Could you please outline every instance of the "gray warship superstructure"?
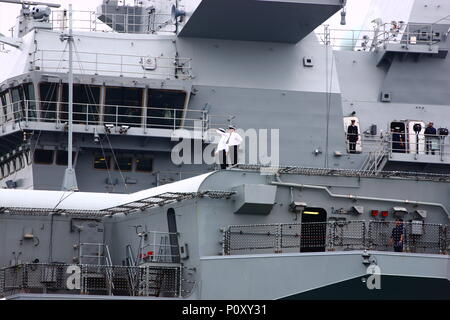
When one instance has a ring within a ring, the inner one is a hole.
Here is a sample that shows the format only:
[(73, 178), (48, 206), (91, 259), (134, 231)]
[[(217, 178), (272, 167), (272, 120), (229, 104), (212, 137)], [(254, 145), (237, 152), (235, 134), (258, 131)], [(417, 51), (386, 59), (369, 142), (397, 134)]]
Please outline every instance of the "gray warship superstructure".
[[(334, 29), (322, 23), (339, 11), (345, 24), (346, 0), (153, 0), (124, 4), (106, 0), (94, 11), (51, 10), (49, 4), (9, 0), (23, 5), (11, 37), (1, 35), (0, 77), (0, 295), (10, 299), (178, 299), (450, 299), (449, 235), (450, 201), (450, 148), (447, 128), (450, 124), (450, 62), (449, 58), (450, 6), (445, 0), (415, 0), (407, 21), (373, 21), (373, 30)], [(239, 163), (224, 170), (200, 161), (216, 142), (216, 128), (236, 125), (247, 142), (240, 148)], [(353, 148), (346, 129), (354, 119), (359, 131)], [(174, 163), (174, 151), (182, 139), (185, 143), (181, 163)], [(427, 123), (434, 122), (437, 134), (425, 134)], [(402, 246), (392, 244), (396, 232), (402, 234)]]

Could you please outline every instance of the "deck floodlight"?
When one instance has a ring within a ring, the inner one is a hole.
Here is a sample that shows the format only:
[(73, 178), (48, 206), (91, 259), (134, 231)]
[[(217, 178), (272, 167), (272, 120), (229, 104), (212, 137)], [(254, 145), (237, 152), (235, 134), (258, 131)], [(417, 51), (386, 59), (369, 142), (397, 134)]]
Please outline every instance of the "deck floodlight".
[(355, 214), (360, 215), (358, 214), (363, 214), (364, 212), (364, 207), (362, 206), (353, 206), (351, 209), (352, 213)]
[(307, 204), (303, 202), (295, 202), (295, 201), (290, 204), (290, 209), (292, 212), (299, 213), (303, 212), (303, 211), (307, 206)]
[(114, 125), (109, 123), (105, 123), (107, 124), (104, 124), (105, 130), (105, 132), (109, 134), (114, 127)]
[(126, 134), (128, 131), (130, 127), (131, 126), (126, 125), (122, 125), (119, 130), (119, 133), (122, 134)]
[(415, 212), (420, 218), (425, 219), (427, 216), (427, 210), (423, 210), (417, 209), (419, 210), (415, 210)]
[(401, 218), (402, 217), (408, 213), (407, 209), (403, 207), (393, 207), (392, 209), (394, 214), (397, 218)]

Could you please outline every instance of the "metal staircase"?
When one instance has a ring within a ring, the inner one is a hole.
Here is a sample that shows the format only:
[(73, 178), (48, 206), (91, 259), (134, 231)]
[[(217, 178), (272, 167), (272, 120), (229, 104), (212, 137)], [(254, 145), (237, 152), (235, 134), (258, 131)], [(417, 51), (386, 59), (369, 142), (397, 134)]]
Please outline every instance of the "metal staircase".
[(382, 171), (388, 160), (388, 154), (383, 143), (382, 143), (374, 150), (369, 152), (367, 157), (363, 163), (360, 170), (365, 171), (371, 173), (369, 174), (377, 175)]
[[(118, 279), (114, 274), (113, 267), (108, 245), (101, 243), (79, 243), (79, 263), (83, 269), (81, 281), (81, 294), (88, 294), (103, 293), (105, 290), (108, 295), (114, 295), (115, 286), (114, 281)], [(93, 263), (94, 260), (97, 263)]]

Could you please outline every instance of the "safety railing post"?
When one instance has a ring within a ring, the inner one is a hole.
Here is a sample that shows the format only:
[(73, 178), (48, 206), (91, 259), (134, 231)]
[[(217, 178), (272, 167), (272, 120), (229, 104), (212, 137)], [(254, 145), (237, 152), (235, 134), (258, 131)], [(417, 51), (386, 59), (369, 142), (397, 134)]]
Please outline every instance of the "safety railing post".
[(28, 109), (29, 105), (28, 104), (28, 100), (25, 100), (25, 116), (26, 126), (28, 126), (28, 119), (29, 121), (28, 116)]
[(86, 117), (85, 121), (86, 121), (85, 125), (88, 126), (89, 124), (89, 105), (90, 104), (86, 105)]
[(117, 104), (115, 110), (116, 111), (115, 114), (115, 125), (117, 128), (118, 124), (118, 113), (119, 109), (118, 111), (119, 106)]
[(152, 258), (156, 260), (156, 257), (155, 256), (157, 251), (156, 250), (156, 232), (154, 232), (153, 235), (153, 253)]
[(123, 57), (121, 54), (120, 59), (120, 76), (123, 76)]
[(95, 53), (95, 75), (98, 75), (98, 53)]
[(173, 109), (174, 113), (173, 120), (173, 130), (176, 130), (176, 109)]

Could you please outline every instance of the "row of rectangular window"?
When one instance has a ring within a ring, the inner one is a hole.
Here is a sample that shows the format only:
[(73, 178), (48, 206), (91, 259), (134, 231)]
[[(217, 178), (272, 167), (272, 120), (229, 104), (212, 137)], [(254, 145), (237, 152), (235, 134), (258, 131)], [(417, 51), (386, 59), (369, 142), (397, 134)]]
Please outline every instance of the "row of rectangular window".
[(30, 162), (29, 153), (23, 153), (13, 157), (9, 160), (1, 164), (0, 165), (0, 180), (1, 180), (22, 169), (27, 165), (31, 163)]
[[(106, 170), (111, 169), (123, 171), (128, 171), (149, 172), (153, 172), (153, 159), (146, 156), (119, 156), (115, 159), (110, 155), (102, 156), (104, 155), (95, 155), (93, 165), (94, 169), (101, 169)], [(56, 151), (56, 156), (54, 150), (36, 149), (34, 155), (34, 163), (39, 164), (52, 165), (50, 164), (67, 165), (68, 159), (67, 151), (60, 150)], [(75, 159), (76, 154), (74, 151), (73, 158)]]
[[(116, 123), (123, 125), (140, 126), (145, 106), (147, 109), (146, 125), (152, 127), (180, 126), (186, 98), (186, 92), (170, 90), (149, 89), (118, 87), (105, 87), (104, 108), (102, 113), (99, 109), (101, 98), (101, 87), (79, 84), (74, 84), (73, 123), (94, 124), (99, 122), (99, 115), (103, 113), (104, 122)], [(33, 83), (26, 83), (0, 93), (0, 102), (2, 106), (0, 113), (4, 121), (15, 119), (17, 121), (25, 115), (28, 109), (28, 119), (35, 120), (37, 116), (34, 88)], [(61, 93), (59, 83), (39, 83), (40, 102), (40, 118), (44, 120), (54, 120), (58, 118), (62, 120), (67, 120), (68, 84), (62, 84)], [(148, 92), (146, 107), (144, 103), (144, 89)], [(10, 110), (6, 107), (12, 103)], [(32, 100), (25, 104), (24, 100)]]
[(148, 157), (143, 157), (121, 156), (115, 158), (110, 155), (102, 156), (104, 155), (95, 155), (94, 158), (94, 169), (108, 170), (109, 169), (114, 168), (114, 170), (126, 171), (149, 172), (153, 172), (153, 159)]

